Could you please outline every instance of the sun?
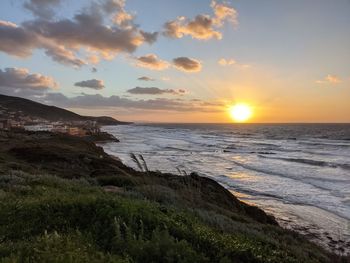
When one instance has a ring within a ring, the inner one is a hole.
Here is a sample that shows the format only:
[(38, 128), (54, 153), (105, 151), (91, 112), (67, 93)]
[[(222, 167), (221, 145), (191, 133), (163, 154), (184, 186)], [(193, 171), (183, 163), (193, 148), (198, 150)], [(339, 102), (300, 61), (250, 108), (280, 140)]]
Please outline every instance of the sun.
[(253, 112), (251, 106), (248, 105), (243, 103), (239, 103), (230, 107), (229, 112), (231, 116), (232, 119), (236, 122), (244, 122), (248, 121), (251, 117)]

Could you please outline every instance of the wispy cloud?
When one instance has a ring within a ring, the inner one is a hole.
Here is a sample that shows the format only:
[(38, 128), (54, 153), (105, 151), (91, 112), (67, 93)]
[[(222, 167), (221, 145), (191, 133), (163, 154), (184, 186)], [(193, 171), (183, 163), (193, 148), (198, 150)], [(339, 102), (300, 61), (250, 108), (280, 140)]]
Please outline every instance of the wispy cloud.
[(236, 61), (233, 59), (228, 59), (222, 58), (218, 60), (218, 64), (222, 66), (228, 66), (236, 64)]
[(341, 83), (342, 81), (338, 76), (329, 74), (322, 80), (317, 80), (316, 83), (321, 84), (331, 84), (333, 85)]
[(252, 65), (250, 64), (243, 64), (236, 61), (235, 59), (231, 58), (222, 58), (218, 60), (218, 64), (223, 67), (226, 67), (233, 66), (238, 69), (248, 69), (252, 67)]
[(140, 77), (139, 76), (138, 80), (143, 81), (155, 81), (155, 79), (150, 77), (144, 76)]
[(186, 90), (182, 89), (175, 90), (173, 89), (162, 89), (155, 87), (136, 87), (132, 89), (130, 89), (126, 92), (133, 94), (146, 95), (161, 95), (165, 94), (174, 95), (182, 95), (186, 94)]

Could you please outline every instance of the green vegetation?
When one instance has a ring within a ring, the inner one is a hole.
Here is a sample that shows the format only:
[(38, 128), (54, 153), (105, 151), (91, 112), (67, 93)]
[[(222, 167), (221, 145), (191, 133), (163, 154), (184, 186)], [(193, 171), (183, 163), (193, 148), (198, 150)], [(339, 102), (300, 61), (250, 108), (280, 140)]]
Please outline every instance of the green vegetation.
[(242, 203), (213, 180), (195, 175), (179, 176), (148, 171), (144, 173), (129, 168), (106, 154), (92, 143), (78, 138), (41, 133), (22, 133), (16, 134), (2, 133), (0, 140), (0, 262), (7, 262), (347, 262), (346, 259), (334, 256), (306, 240), (298, 234), (280, 228), (272, 217), (265, 214), (262, 210)]

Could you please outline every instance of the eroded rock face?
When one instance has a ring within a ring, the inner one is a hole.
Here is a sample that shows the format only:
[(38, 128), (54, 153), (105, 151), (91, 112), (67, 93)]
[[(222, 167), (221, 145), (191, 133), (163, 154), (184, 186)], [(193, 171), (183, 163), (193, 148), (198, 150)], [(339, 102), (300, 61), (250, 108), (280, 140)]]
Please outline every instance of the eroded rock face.
[(118, 139), (114, 136), (106, 132), (100, 132), (100, 133), (92, 135), (90, 135), (83, 138), (89, 141), (97, 143), (110, 142), (119, 142), (119, 139)]
[(217, 206), (226, 208), (226, 209), (243, 213), (247, 215), (257, 221), (263, 223), (278, 225), (278, 224), (274, 217), (270, 215), (267, 215), (264, 211), (257, 207), (248, 205), (240, 201), (229, 191), (214, 180), (209, 178), (200, 176), (195, 173), (191, 173), (190, 178), (194, 181), (200, 184), (202, 198), (208, 202), (214, 202)]

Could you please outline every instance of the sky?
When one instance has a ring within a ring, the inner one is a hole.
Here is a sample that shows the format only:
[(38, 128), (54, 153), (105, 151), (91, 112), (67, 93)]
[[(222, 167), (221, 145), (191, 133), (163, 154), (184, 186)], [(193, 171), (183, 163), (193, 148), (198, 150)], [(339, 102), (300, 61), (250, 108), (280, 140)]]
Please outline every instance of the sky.
[(155, 122), (196, 122), (209, 123), (232, 122), (229, 112), (230, 107), (238, 103), (250, 104), (253, 114), (249, 122), (263, 123), (318, 122), (350, 122), (350, 0), (233, 0), (229, 1), (211, 0), (75, 0), (1, 0), (0, 8), (0, 94), (18, 96), (69, 109), (81, 114), (98, 116), (107, 115), (124, 121)]

